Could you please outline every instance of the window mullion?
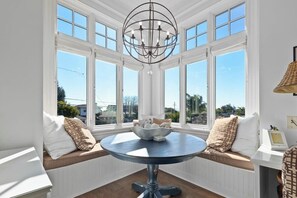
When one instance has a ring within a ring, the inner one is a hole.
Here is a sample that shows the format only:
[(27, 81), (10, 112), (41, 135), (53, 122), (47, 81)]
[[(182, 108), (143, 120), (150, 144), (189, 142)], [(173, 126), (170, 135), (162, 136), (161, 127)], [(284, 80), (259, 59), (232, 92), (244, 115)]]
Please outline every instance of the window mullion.
[(216, 100), (216, 78), (215, 73), (216, 75), (215, 61), (215, 57), (211, 52), (209, 48), (208, 51), (208, 55), (207, 59), (208, 69), (208, 109), (207, 107), (208, 113), (208, 126), (210, 129), (215, 120), (215, 118)]
[(116, 117), (117, 123), (118, 125), (123, 123), (123, 82), (123, 65), (119, 66), (118, 64), (116, 67), (116, 82), (117, 80), (116, 86), (117, 94), (116, 92), (117, 115), (117, 119)]
[(180, 121), (179, 121), (181, 125), (182, 126), (186, 124), (186, 65), (183, 63), (181, 63), (180, 66)]

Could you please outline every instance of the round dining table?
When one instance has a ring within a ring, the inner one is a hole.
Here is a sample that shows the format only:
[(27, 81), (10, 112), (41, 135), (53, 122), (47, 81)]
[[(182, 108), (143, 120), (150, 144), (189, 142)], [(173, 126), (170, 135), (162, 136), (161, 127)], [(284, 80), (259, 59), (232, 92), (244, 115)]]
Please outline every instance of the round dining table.
[(157, 180), (158, 170), (160, 164), (170, 164), (182, 162), (190, 159), (206, 149), (206, 142), (202, 139), (193, 135), (177, 132), (172, 132), (164, 139), (166, 140), (160, 142), (151, 140), (149, 141), (141, 139), (132, 132), (127, 132), (125, 133), (121, 133), (103, 138), (100, 142), (102, 148), (108, 152), (113, 156), (119, 159), (136, 163), (146, 164), (147, 166), (148, 179), (146, 185), (136, 182), (132, 183), (132, 187), (136, 192), (143, 193), (138, 197), (147, 198), (162, 198), (162, 196), (169, 195), (175, 196), (181, 194), (181, 189), (174, 186), (159, 186)]

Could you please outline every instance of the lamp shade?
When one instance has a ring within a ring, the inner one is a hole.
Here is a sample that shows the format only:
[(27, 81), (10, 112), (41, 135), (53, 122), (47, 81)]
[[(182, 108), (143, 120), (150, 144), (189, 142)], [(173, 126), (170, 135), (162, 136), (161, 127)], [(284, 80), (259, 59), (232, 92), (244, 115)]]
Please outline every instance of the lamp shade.
[(297, 61), (293, 61), (295, 62), (290, 63), (284, 76), (283, 75), (283, 79), (281, 81), (273, 91), (276, 93), (297, 93)]

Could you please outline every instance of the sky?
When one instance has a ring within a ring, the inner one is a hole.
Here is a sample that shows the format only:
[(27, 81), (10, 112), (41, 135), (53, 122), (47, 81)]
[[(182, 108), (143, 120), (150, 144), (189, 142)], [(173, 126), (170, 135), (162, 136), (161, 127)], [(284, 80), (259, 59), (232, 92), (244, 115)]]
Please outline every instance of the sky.
[[(216, 63), (216, 108), (220, 107), (224, 105), (229, 104), (239, 107), (245, 106), (245, 51), (241, 50), (231, 53), (217, 56), (215, 59)], [(72, 104), (86, 104), (86, 94), (87, 58), (82, 56), (61, 51), (57, 51), (57, 75), (59, 85), (63, 87), (66, 93), (66, 101)], [(107, 105), (116, 104), (116, 65), (98, 60), (96, 60), (95, 73), (95, 100), (98, 106), (105, 108)], [(220, 39), (244, 30), (245, 23), (244, 12), (246, 5), (242, 4), (229, 11), (217, 15), (215, 19), (215, 38)], [(88, 39), (86, 37), (87, 18), (62, 6), (58, 5), (58, 31), (63, 33), (84, 40)], [(207, 60), (192, 63), (187, 65), (186, 89), (188, 94), (193, 95), (201, 95), (206, 103), (207, 101)], [(179, 67), (174, 67), (165, 71), (165, 107), (170, 107), (179, 110)], [(187, 49), (191, 49), (197, 46), (204, 45), (207, 41), (207, 22), (205, 21), (187, 29)], [(123, 72), (123, 96), (138, 96), (138, 72), (124, 67)], [(180, 53), (176, 48), (173, 54)]]

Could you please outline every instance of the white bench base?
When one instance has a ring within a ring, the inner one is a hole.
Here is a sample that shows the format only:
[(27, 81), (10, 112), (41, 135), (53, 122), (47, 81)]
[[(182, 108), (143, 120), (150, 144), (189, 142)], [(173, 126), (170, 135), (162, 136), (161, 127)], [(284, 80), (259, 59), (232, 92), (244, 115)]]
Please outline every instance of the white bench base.
[(146, 168), (146, 166), (141, 164), (132, 163), (116, 159), (110, 155), (107, 155), (102, 157), (96, 158), (60, 168), (52, 169), (46, 171), (53, 185), (52, 189), (50, 193), (49, 192), (47, 198), (72, 198), (90, 191), (119, 179)]
[(161, 165), (160, 169), (168, 173), (206, 189), (225, 197), (232, 198), (239, 198), (237, 197), (246, 198), (254, 198), (254, 182), (255, 172), (248, 170), (234, 167), (198, 157), (194, 157), (194, 158), (185, 162), (176, 164), (166, 165)]

